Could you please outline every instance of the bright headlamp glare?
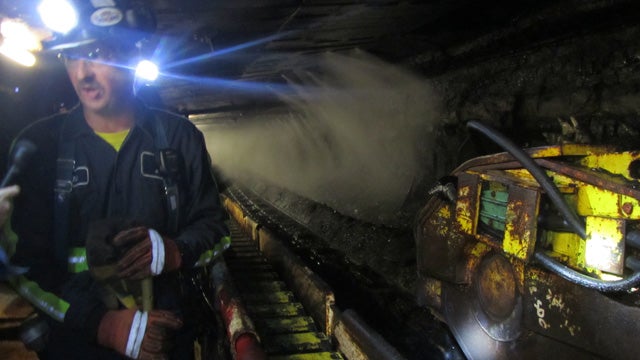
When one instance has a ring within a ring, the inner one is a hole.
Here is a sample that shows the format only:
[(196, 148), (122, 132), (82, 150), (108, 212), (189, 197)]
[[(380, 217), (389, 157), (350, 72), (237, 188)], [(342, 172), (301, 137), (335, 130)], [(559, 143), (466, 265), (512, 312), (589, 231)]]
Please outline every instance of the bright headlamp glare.
[(140, 79), (148, 81), (153, 81), (157, 79), (159, 72), (158, 66), (149, 60), (143, 60), (138, 63), (135, 72), (135, 76)]
[(40, 50), (40, 43), (36, 36), (24, 22), (14, 19), (0, 19), (0, 54), (4, 55), (16, 62), (24, 66), (33, 66), (36, 61), (35, 56), (30, 52)]
[(66, 34), (77, 26), (78, 22), (78, 15), (72, 4), (65, 0), (43, 0), (37, 8), (38, 12), (43, 23), (50, 29), (59, 33)]

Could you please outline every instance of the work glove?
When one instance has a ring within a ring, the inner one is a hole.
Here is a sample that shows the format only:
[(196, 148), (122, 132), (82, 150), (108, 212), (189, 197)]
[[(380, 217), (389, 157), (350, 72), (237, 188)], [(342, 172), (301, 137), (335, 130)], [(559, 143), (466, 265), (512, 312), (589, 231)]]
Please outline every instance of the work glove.
[(143, 227), (136, 227), (119, 232), (113, 239), (113, 245), (121, 249), (125, 249), (124, 253), (120, 258), (117, 264), (118, 277), (125, 279), (140, 280), (147, 277), (158, 275), (164, 272), (169, 272), (180, 268), (182, 260), (179, 250), (175, 242), (170, 238), (161, 236), (156, 230)]
[(121, 279), (118, 275), (117, 263), (126, 252), (113, 244), (113, 240), (117, 234), (125, 230), (140, 226), (137, 222), (122, 218), (107, 218), (97, 220), (89, 224), (86, 243), (86, 257), (89, 270), (93, 278), (103, 285), (105, 290), (101, 294), (102, 302), (110, 309), (117, 309), (118, 301), (127, 308), (136, 309), (141, 305), (144, 310), (151, 310), (153, 301), (153, 291), (151, 278), (140, 280)]
[(85, 244), (86, 248), (87, 262), (92, 275), (99, 281), (108, 281), (112, 279), (117, 279), (117, 262), (123, 256), (123, 251), (113, 244), (113, 239), (119, 233), (128, 229), (140, 226), (140, 224), (126, 219), (118, 218), (108, 218), (95, 221), (89, 224), (87, 236)]
[(179, 329), (182, 325), (182, 320), (169, 311), (157, 310), (146, 312), (130, 309), (109, 311), (103, 316), (98, 329), (97, 339), (98, 343), (130, 358), (143, 360), (150, 359), (169, 359), (167, 353), (170, 349), (174, 331)]

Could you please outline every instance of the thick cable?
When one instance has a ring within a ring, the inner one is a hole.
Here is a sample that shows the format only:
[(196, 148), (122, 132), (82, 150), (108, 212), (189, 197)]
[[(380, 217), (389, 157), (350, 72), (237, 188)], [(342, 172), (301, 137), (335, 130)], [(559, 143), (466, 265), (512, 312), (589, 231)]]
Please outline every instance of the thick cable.
[(539, 251), (534, 254), (534, 258), (542, 265), (546, 268), (556, 273), (567, 280), (584, 287), (597, 290), (603, 292), (613, 292), (626, 291), (639, 284), (640, 284), (640, 272), (636, 272), (627, 278), (622, 280), (608, 281), (597, 279), (583, 274), (557, 262), (556, 260), (542, 252)]
[(517, 146), (510, 140), (495, 130), (476, 121), (469, 121), (466, 126), (479, 131), (497, 144), (510, 154), (526, 168), (546, 192), (553, 203), (558, 209), (572, 229), (583, 239), (587, 237), (584, 223), (579, 218), (575, 212), (568, 205), (557, 188), (549, 178), (544, 170), (525, 152)]
[[(543, 169), (526, 153), (507, 138), (496, 131), (476, 121), (469, 121), (467, 124), (468, 127), (479, 131), (489, 138), (508, 152), (526, 168), (538, 182), (547, 193), (551, 200), (561, 213), (567, 222), (571, 227), (581, 238), (586, 239), (586, 232), (584, 223), (579, 219), (577, 215), (568, 205), (557, 188), (548, 177)], [(603, 292), (615, 292), (628, 290), (636, 285), (640, 284), (640, 272), (636, 272), (626, 279), (614, 281), (607, 281), (598, 279), (585, 275), (566, 266), (558, 262), (554, 259), (543, 252), (539, 251), (534, 253), (534, 258), (543, 266), (549, 270), (556, 273), (567, 280), (587, 288), (594, 289)]]

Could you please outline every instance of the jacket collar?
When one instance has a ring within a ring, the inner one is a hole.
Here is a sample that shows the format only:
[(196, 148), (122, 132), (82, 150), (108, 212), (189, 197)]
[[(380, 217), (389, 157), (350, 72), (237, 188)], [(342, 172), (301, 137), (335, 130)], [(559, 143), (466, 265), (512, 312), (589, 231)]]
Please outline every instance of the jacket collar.
[[(89, 126), (84, 117), (81, 104), (77, 104), (68, 113), (64, 122), (62, 136), (62, 140), (72, 140), (78, 137), (94, 134), (94, 130)], [(150, 122), (148, 112), (148, 108), (141, 102), (143, 101), (136, 100), (134, 114), (135, 112), (135, 121), (133, 128), (142, 126), (146, 128)]]

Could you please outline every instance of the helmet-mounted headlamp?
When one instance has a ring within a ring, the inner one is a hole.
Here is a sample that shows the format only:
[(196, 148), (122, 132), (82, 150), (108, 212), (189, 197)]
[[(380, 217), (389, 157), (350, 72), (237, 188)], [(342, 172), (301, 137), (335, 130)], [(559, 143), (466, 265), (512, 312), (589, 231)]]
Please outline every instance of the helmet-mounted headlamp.
[(44, 24), (51, 28), (53, 36), (50, 40), (42, 42), (46, 50), (61, 50), (87, 44), (99, 40), (103, 40), (133, 47), (141, 40), (148, 36), (155, 30), (156, 22), (152, 12), (139, 1), (125, 0), (43, 0), (38, 10)]

